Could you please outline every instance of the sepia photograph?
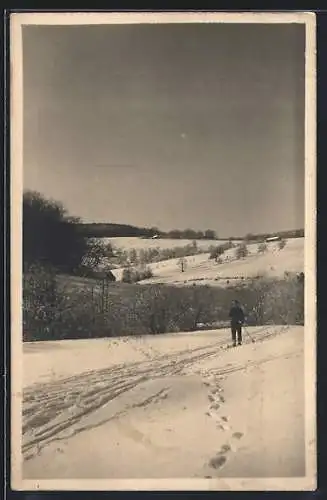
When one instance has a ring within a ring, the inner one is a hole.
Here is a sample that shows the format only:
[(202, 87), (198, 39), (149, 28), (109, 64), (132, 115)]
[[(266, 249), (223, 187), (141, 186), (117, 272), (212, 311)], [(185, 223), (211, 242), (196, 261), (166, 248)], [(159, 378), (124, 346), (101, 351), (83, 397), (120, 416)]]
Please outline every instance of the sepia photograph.
[(11, 13), (11, 371), (11, 473), (13, 490), (314, 490), (316, 486), (316, 270), (315, 29), (314, 13), (192, 13), (188, 12), (128, 13), (35, 13)]

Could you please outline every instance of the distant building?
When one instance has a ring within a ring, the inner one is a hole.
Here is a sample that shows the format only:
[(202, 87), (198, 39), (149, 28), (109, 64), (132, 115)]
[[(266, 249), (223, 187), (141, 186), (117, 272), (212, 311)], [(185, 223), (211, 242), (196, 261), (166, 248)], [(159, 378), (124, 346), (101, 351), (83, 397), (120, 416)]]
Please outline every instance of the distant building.
[(112, 272), (111, 270), (107, 270), (105, 273), (105, 279), (109, 281), (114, 282), (116, 281), (116, 277)]
[(264, 241), (269, 242), (280, 241), (281, 239), (281, 237), (279, 236), (275, 236), (271, 237), (266, 238), (266, 240)]

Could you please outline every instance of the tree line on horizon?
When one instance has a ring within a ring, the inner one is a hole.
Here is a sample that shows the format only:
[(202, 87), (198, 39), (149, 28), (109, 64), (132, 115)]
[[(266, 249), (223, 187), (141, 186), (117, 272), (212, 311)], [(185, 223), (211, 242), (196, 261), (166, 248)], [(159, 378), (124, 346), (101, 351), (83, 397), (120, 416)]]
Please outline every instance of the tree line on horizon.
[(163, 231), (156, 227), (147, 228), (134, 226), (126, 224), (108, 223), (99, 223), (95, 222), (93, 223), (78, 223), (78, 230), (85, 236), (94, 238), (96, 237), (100, 238), (121, 237), (139, 237), (150, 238), (156, 236), (161, 238), (174, 239), (179, 239), (198, 240), (205, 239), (216, 240), (218, 237), (215, 231), (211, 229), (201, 230), (196, 230), (189, 228), (183, 230), (175, 229), (167, 231)]
[(184, 229), (174, 229), (167, 231), (163, 231), (155, 227), (147, 228), (134, 226), (125, 224), (107, 223), (79, 223), (78, 228), (81, 233), (87, 237), (91, 238), (138, 237), (150, 238), (156, 236), (163, 239), (212, 240), (239, 241), (239, 240), (254, 241), (264, 240), (269, 237), (278, 236), (282, 238), (299, 238), (304, 237), (304, 229), (298, 229), (261, 233), (255, 234), (249, 233), (244, 236), (239, 236), (221, 237), (217, 235), (216, 231), (211, 229), (201, 230), (195, 230), (190, 228)]

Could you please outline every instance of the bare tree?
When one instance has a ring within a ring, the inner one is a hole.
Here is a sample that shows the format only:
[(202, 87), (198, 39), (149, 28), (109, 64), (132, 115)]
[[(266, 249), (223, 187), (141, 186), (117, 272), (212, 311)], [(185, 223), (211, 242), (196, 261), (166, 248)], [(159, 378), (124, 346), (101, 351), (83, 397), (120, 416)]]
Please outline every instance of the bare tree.
[(258, 253), (265, 253), (267, 250), (267, 244), (264, 242), (263, 242), (259, 244), (258, 249)]
[(187, 259), (186, 261), (185, 257), (181, 257), (178, 261), (178, 265), (182, 273), (183, 272), (184, 272), (187, 266)]
[(278, 244), (279, 250), (283, 250), (281, 249), (285, 248), (286, 244), (286, 240), (285, 239), (281, 239)]
[(248, 254), (248, 249), (246, 245), (244, 244), (240, 244), (236, 249), (235, 255), (237, 259), (241, 259), (246, 257)]

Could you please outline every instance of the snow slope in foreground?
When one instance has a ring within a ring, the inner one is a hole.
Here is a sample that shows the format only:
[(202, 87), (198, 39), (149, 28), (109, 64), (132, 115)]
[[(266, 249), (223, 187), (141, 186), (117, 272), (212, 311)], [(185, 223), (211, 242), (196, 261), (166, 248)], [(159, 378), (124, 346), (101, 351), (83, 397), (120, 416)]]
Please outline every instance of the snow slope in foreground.
[(248, 477), (296, 477), (305, 475), (303, 327), (267, 327), (250, 330), (258, 342), (247, 343), (240, 348), (226, 350), (225, 344), (229, 337), (229, 331), (201, 332), (191, 335), (170, 335), (137, 339), (73, 341), (26, 344), (24, 356), (23, 450), (24, 456), (23, 475), (25, 479), (74, 479)]

